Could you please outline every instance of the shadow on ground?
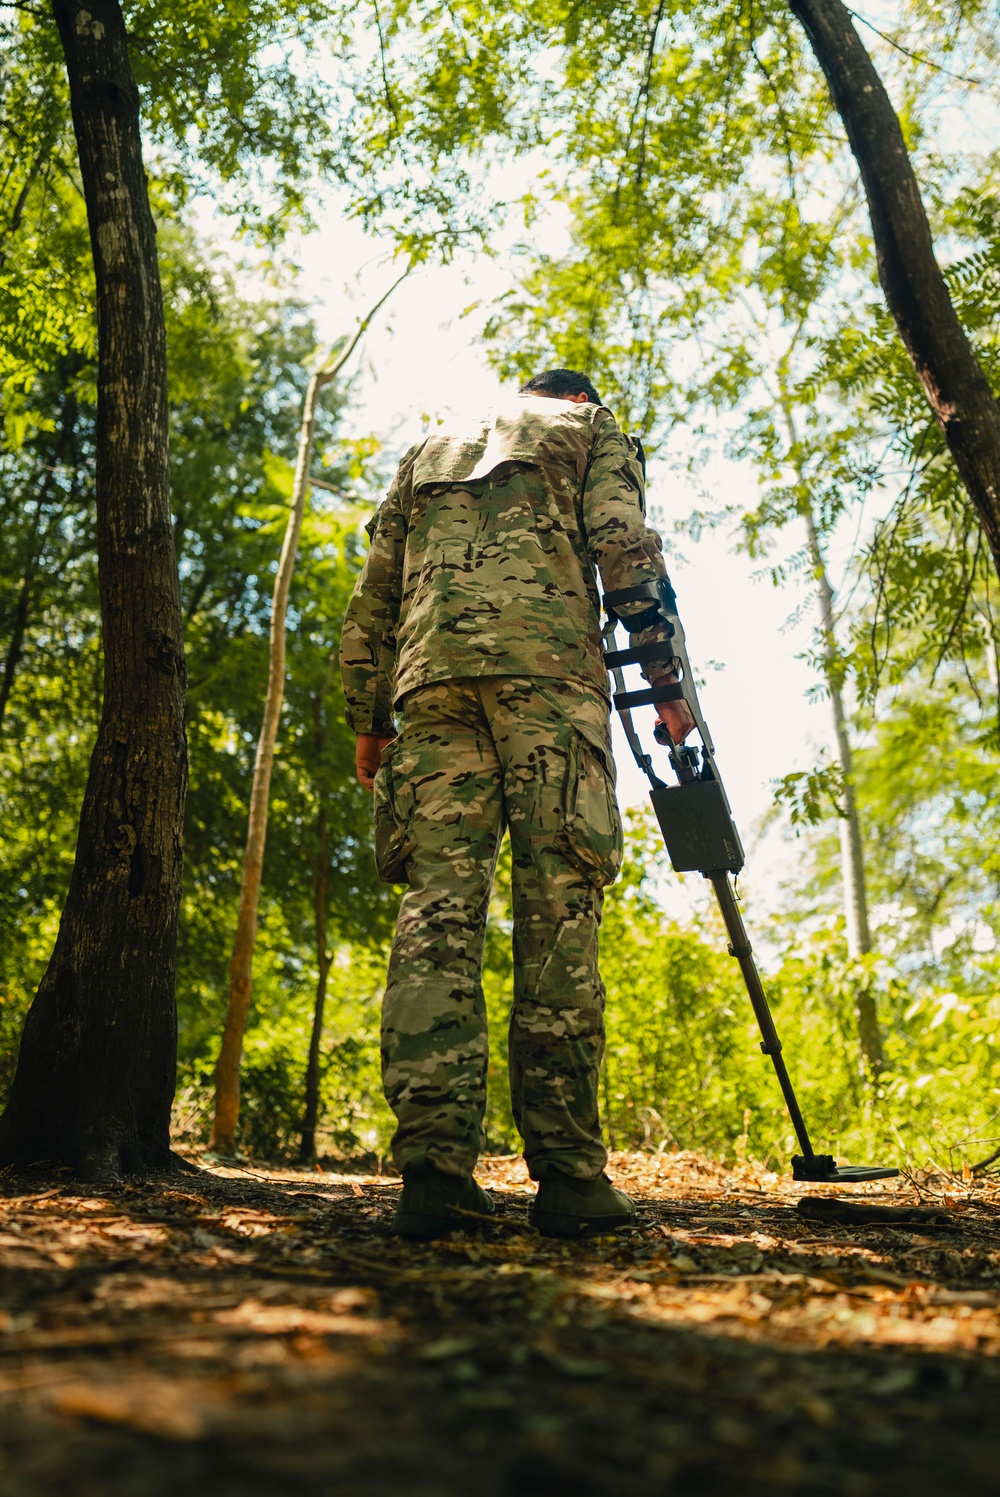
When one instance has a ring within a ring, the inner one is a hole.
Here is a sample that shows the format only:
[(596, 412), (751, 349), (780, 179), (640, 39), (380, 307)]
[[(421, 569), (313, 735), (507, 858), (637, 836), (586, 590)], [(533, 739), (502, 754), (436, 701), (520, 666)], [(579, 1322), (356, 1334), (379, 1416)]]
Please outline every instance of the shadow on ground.
[[(942, 1219), (914, 1224), (823, 1225), (795, 1210), (802, 1191), (747, 1168), (731, 1173), (693, 1156), (618, 1156), (615, 1171), (643, 1202), (639, 1228), (623, 1237), (561, 1246), (527, 1228), (528, 1181), (517, 1161), (488, 1161), (481, 1173), (501, 1202), (497, 1227), (430, 1246), (401, 1245), (387, 1233), (399, 1181), (370, 1176), (227, 1170), (86, 1196), (61, 1183), (6, 1179), (0, 1246), (0, 1497), (142, 1497), (355, 1494), (364, 1497), (617, 1497), (730, 1493), (995, 1494), (1000, 1484), (1000, 1322), (998, 1214), (989, 1189), (941, 1202)], [(914, 1191), (871, 1187), (851, 1199), (899, 1206), (917, 1203)]]

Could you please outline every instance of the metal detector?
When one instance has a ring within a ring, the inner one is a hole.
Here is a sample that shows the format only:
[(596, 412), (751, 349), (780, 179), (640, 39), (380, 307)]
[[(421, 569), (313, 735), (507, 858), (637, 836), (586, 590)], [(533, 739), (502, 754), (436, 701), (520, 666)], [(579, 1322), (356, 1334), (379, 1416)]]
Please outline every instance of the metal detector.
[[(604, 659), (616, 687), (613, 698), (634, 758), (651, 784), (650, 796), (672, 865), (676, 872), (699, 872), (712, 884), (729, 937), (729, 953), (737, 959), (761, 1035), (761, 1051), (771, 1059), (801, 1151), (792, 1158), (793, 1178), (801, 1181), (851, 1183), (898, 1176), (897, 1168), (837, 1166), (832, 1155), (814, 1153), (791, 1081), (739, 907), (733, 879), (742, 869), (746, 858), (715, 760), (715, 749), (702, 714), (688, 658), (684, 633), (672, 584), (666, 578), (606, 594), (604, 601), (609, 621), (603, 632)], [(681, 700), (689, 704), (702, 747), (674, 744), (664, 723), (658, 723), (653, 737), (667, 748), (678, 785), (665, 784), (655, 773), (650, 755), (644, 751), (631, 716), (634, 708)], [(658, 666), (677, 680), (634, 691), (626, 690), (623, 668), (632, 665)], [(665, 641), (616, 650), (615, 629), (620, 622), (630, 634), (661, 624), (669, 636)], [(618, 609), (642, 603), (647, 607), (624, 616)]]

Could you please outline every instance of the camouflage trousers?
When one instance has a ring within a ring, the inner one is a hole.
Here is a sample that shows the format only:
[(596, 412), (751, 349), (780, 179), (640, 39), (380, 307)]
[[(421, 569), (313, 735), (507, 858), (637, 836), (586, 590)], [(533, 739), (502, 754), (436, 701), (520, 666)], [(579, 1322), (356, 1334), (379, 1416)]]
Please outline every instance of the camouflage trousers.
[(389, 963), (382, 1022), (383, 1081), (398, 1126), (392, 1146), (399, 1168), (427, 1160), (448, 1173), (471, 1173), (482, 1145), (488, 1047), (481, 969), (488, 906), (502, 834), (509, 828), (512, 856), (514, 994), (509, 1027), (509, 1070), (513, 1112), (531, 1174), (539, 1179), (551, 1164), (579, 1178), (596, 1176), (607, 1162), (599, 1122), (598, 1081), (604, 1046), (604, 989), (598, 971), (598, 936), (604, 887), (615, 879), (622, 859), (621, 824), (615, 799), (608, 705), (599, 693), (576, 682), (491, 676), (442, 681), (413, 691), (402, 702), (400, 735), (384, 752), (375, 787), (376, 858), (381, 876), (388, 882), (406, 882)]

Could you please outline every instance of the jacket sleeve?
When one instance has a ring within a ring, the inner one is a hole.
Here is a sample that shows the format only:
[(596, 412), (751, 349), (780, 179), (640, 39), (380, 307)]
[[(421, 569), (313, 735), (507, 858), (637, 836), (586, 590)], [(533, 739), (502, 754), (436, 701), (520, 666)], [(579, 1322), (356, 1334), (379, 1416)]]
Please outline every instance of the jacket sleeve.
[[(643, 471), (612, 415), (601, 411), (584, 485), (583, 514), (588, 553), (600, 576), (605, 594), (666, 576), (660, 536), (646, 524)], [(669, 638), (660, 624), (630, 636), (631, 645), (659, 642)], [(639, 604), (622, 609), (622, 614), (641, 612), (649, 605)], [(653, 668), (652, 675), (662, 675), (662, 668)], [(649, 677), (650, 671), (643, 667), (642, 675)]]
[(340, 666), (349, 724), (356, 733), (393, 737), (392, 705), (396, 657), (396, 633), (400, 610), (406, 531), (403, 492), (408, 483), (409, 469), (405, 459), (385, 499), (366, 528), (370, 541), (370, 548), (347, 610), (341, 637)]

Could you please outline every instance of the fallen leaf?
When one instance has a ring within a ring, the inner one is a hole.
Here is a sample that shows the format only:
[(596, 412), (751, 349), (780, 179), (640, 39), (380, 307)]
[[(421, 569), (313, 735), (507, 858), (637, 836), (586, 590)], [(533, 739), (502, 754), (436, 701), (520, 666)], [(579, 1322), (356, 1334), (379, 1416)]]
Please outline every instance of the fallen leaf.
[(419, 1354), (422, 1360), (439, 1360), (462, 1355), (473, 1349), (477, 1343), (468, 1338), (443, 1338), (423, 1346)]
[(246, 1328), (265, 1335), (278, 1335), (298, 1332), (360, 1336), (384, 1333), (385, 1326), (371, 1319), (356, 1316), (315, 1311), (291, 1305), (267, 1305), (251, 1298), (233, 1309), (218, 1312), (213, 1318), (215, 1324)]
[(55, 1390), (52, 1401), (62, 1415), (120, 1425), (171, 1440), (185, 1441), (198, 1439), (206, 1429), (204, 1389), (196, 1384), (185, 1384), (173, 1380), (145, 1378), (132, 1380), (122, 1385), (87, 1383), (69, 1384)]
[(996, 1308), (998, 1303), (997, 1291), (988, 1291), (935, 1289), (927, 1296), (926, 1302), (932, 1305), (963, 1305), (972, 1308)]

